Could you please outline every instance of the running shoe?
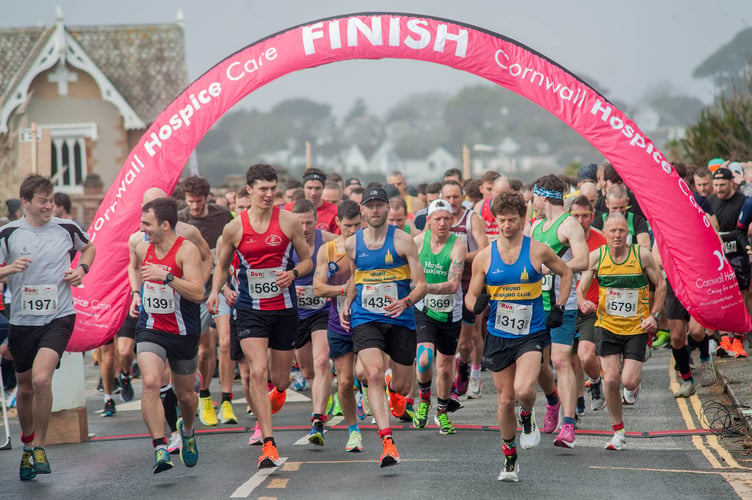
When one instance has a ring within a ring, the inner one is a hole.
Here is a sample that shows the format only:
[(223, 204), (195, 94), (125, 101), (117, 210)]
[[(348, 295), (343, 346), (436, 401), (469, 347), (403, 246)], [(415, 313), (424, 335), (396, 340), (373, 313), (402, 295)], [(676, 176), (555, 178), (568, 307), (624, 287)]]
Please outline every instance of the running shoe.
[(366, 416), (366, 413), (364, 405), (364, 401), (365, 397), (363, 393), (359, 391), (356, 395), (356, 415), (359, 420), (364, 420)]
[(744, 348), (742, 339), (735, 337), (731, 343), (731, 354), (733, 354), (735, 358), (746, 358), (747, 354)]
[(387, 437), (383, 439), (383, 452), (380, 458), (380, 467), (392, 466), (400, 463), (400, 459), (395, 445), (391, 437)]
[(332, 395), (330, 394), (327, 399), (327, 403), (324, 414), (330, 417), (333, 413), (334, 407), (334, 399)]
[(182, 445), (180, 449), (180, 456), (181, 460), (186, 467), (192, 467), (196, 465), (199, 456), (199, 452), (195, 437), (195, 432), (190, 436), (186, 436), (183, 432), (183, 419), (181, 418), (178, 422), (178, 428), (182, 442)]
[(714, 365), (712, 357), (705, 361), (701, 360), (697, 372), (698, 380), (701, 385), (706, 387), (714, 384), (716, 380), (716, 374)]
[(271, 405), (271, 410), (272, 414), (276, 414), (281, 410), (285, 403), (286, 399), (286, 391), (279, 392), (275, 386), (269, 394), (269, 397)]
[(131, 370), (131, 379), (141, 378), (140, 377), (140, 368), (136, 360), (135, 359), (132, 363)]
[(653, 341), (652, 346), (655, 349), (662, 347), (667, 344), (670, 340), (670, 333), (665, 330), (658, 330)]
[(574, 424), (562, 424), (560, 431), (554, 441), (554, 446), (560, 447), (571, 448), (575, 448), (576, 442)]
[(640, 385), (633, 391), (623, 388), (623, 396), (622, 403), (625, 405), (634, 405), (638, 398), (640, 390)]
[(51, 474), (51, 468), (44, 449), (43, 447), (34, 447), (33, 450), (34, 466), (34, 470), (36, 474)]
[(559, 401), (554, 405), (546, 404), (546, 413), (544, 419), (544, 423), (543, 432), (549, 434), (553, 433), (558, 427), (560, 417), (561, 401)]
[(728, 336), (723, 336), (716, 350), (716, 354), (718, 357), (725, 358), (733, 355), (731, 342)]
[(254, 431), (252, 435), (249, 440), (249, 445), (263, 445), (263, 436), (260, 427), (259, 423), (257, 422), (254, 428)]
[(407, 422), (413, 422), (415, 415), (415, 411), (411, 402), (412, 398), (408, 399), (410, 400), (406, 399), (405, 408), (403, 412), (399, 417), (400, 420)]
[(424, 428), (427, 424), (427, 417), (430, 406), (430, 402), (424, 401), (419, 401), (418, 409), (413, 420), (413, 424), (414, 428)]
[(219, 421), (224, 424), (237, 424), (238, 422), (237, 416), (234, 413), (231, 401), (223, 401), (220, 406), (219, 411)]
[(477, 399), (481, 398), (481, 382), (480, 377), (472, 377), (472, 375), (469, 379), (469, 383), (468, 387), (467, 394), (468, 399)]
[(309, 388), (306, 380), (301, 371), (298, 367), (294, 366), (291, 369), (291, 374), (292, 386), (293, 390), (297, 391), (301, 391), (305, 390)]
[(104, 417), (110, 417), (115, 415), (116, 413), (116, 407), (113, 399), (108, 399), (105, 403), (104, 409), (102, 413), (103, 418)]
[(311, 430), (308, 437), (308, 442), (314, 445), (319, 446), (324, 446), (324, 425), (322, 421), (318, 419), (312, 421), (313, 422)]
[(519, 464), (516, 452), (515, 454), (509, 455), (504, 455), (504, 465), (497, 479), (500, 481), (513, 482), (518, 482)]
[(456, 363), (457, 375), (454, 382), (454, 386), (456, 390), (458, 395), (465, 395), (468, 389), (470, 370), (470, 365), (463, 362), (459, 356), (456, 359)]
[(30, 449), (25, 449), (24, 447), (22, 454), (22, 459), (20, 465), (19, 473), (19, 477), (21, 481), (27, 481), (35, 478), (37, 473), (36, 472), (33, 461), (33, 451)]
[(349, 437), (345, 447), (345, 452), (359, 452), (363, 451), (362, 436), (361, 431), (352, 431), (349, 433)]
[(180, 435), (178, 431), (174, 431), (176, 432), (172, 432), (168, 441), (168, 452), (171, 454), (178, 454), (182, 445), (182, 440)]
[(171, 460), (169, 452), (166, 448), (157, 448), (155, 451), (155, 462), (153, 472), (155, 474), (171, 469), (173, 467), (173, 463)]
[(262, 453), (258, 461), (258, 469), (268, 468), (278, 467), (280, 463), (278, 451), (276, 447), (272, 441), (269, 441), (263, 444)]
[(337, 394), (335, 394), (333, 398), (333, 406), (331, 412), (332, 415), (337, 416), (343, 416), (343, 412), (341, 406), (339, 402), (339, 399)]
[(606, 450), (615, 451), (620, 451), (626, 449), (626, 437), (624, 432), (615, 432), (612, 438), (605, 447)]
[(694, 382), (691, 380), (687, 380), (682, 382), (678, 389), (672, 394), (676, 398), (687, 398), (696, 393), (696, 391)]
[(450, 421), (446, 412), (442, 412), (435, 416), (434, 421), (439, 427), (439, 433), (442, 435), (455, 434), (455, 429)]
[(121, 372), (119, 376), (120, 386), (121, 386), (120, 397), (122, 401), (127, 402), (132, 400), (134, 396), (134, 390), (131, 381), (131, 377)]
[(199, 397), (199, 402), (198, 406), (199, 414), (199, 419), (202, 424), (206, 426), (216, 426), (218, 423), (216, 412), (214, 408), (212, 400), (210, 396), (205, 397)]
[(603, 392), (603, 381), (601, 378), (598, 383), (590, 383), (591, 403), (591, 411), (597, 411), (602, 410), (605, 406), (605, 400)]
[(520, 437), (520, 444), (523, 449), (529, 449), (537, 446), (540, 442), (540, 432), (537, 426), (535, 418), (535, 410), (532, 408), (530, 416), (523, 416), (520, 414), (519, 419), (519, 423), (522, 430)]
[(459, 399), (459, 395), (453, 389), (450, 395), (448, 402), (447, 411), (450, 412), (454, 412), (458, 410), (463, 408), (463, 406)]

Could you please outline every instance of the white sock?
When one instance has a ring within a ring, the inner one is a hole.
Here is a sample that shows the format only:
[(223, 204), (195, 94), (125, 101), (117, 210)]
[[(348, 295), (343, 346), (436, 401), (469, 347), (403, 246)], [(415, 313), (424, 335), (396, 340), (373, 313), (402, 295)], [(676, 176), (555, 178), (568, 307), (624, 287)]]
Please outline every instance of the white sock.
[(105, 403), (109, 400), (113, 399), (113, 395), (111, 394), (106, 394), (105, 393), (104, 398)]

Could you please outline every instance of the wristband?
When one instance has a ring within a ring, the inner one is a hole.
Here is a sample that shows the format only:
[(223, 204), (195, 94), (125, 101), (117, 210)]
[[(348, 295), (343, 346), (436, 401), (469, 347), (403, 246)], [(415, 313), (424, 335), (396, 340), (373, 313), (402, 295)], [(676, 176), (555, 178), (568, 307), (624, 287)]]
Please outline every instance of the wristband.
[(85, 274), (88, 274), (89, 270), (89, 265), (88, 265), (84, 263), (79, 263), (78, 267), (81, 267), (84, 271)]
[(343, 285), (342, 285), (340, 293), (341, 296), (345, 296), (346, 294), (346, 284), (345, 284)]
[(297, 279), (299, 276), (299, 271), (298, 273), (297, 269), (293, 268), (292, 271), (293, 274), (295, 279)]
[(141, 294), (140, 290), (135, 290), (131, 291), (131, 296), (135, 296), (133, 295), (137, 294), (140, 296), (141, 296)]
[(411, 307), (413, 304), (414, 303), (410, 300), (409, 296), (408, 296), (404, 298), (405, 303), (407, 307)]

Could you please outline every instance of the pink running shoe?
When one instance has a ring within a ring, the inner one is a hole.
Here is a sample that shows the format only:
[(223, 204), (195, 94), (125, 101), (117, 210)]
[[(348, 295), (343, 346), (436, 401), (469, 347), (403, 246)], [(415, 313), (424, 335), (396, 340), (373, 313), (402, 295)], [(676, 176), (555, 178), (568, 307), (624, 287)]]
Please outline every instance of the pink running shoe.
[(543, 432), (550, 434), (554, 432), (557, 428), (559, 423), (560, 413), (561, 401), (559, 401), (554, 405), (546, 404), (546, 411), (544, 421)]
[(259, 423), (257, 422), (255, 426), (254, 431), (248, 442), (249, 445), (261, 445), (263, 442), (263, 438)]
[(568, 448), (574, 448), (576, 443), (574, 424), (562, 424), (561, 429), (554, 441), (554, 446)]

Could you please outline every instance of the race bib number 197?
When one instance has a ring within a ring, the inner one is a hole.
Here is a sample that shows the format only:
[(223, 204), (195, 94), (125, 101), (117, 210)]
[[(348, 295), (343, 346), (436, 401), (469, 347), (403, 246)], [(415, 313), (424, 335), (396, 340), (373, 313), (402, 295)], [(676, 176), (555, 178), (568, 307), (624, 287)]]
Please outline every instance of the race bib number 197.
[(51, 315), (57, 313), (58, 301), (57, 285), (24, 285), (22, 291), (22, 311), (24, 315), (43, 316)]

